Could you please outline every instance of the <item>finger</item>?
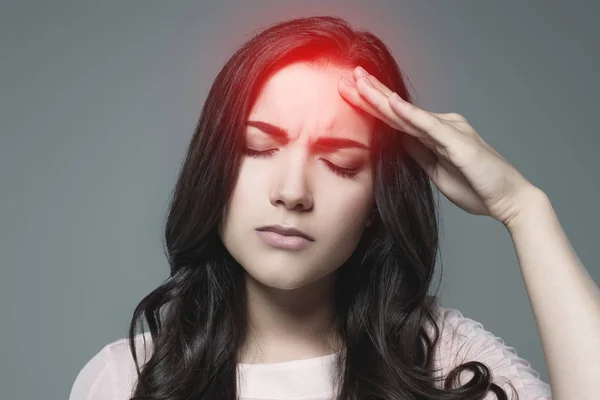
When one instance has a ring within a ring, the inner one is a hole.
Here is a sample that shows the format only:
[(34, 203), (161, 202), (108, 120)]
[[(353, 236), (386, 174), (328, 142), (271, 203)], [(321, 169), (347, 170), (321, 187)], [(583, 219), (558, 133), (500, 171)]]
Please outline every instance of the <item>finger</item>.
[(385, 95), (388, 96), (394, 92), (378, 80), (375, 76), (371, 75), (363, 68), (359, 66), (353, 71), (353, 75), (357, 81), (361, 77), (365, 77), (379, 90)]
[(369, 84), (367, 78), (361, 76), (356, 83), (357, 90), (360, 96), (366, 99), (368, 103), (374, 107), (377, 111), (389, 121), (392, 121), (394, 126), (400, 127), (400, 130), (405, 131), (412, 135), (422, 137), (424, 134), (411, 124), (406, 121), (393, 110), (388, 99), (389, 97), (384, 94), (373, 86)]
[[(354, 69), (353, 74), (356, 80), (363, 76), (367, 78), (377, 89), (387, 96), (390, 96), (395, 92), (389, 88), (378, 80), (375, 76), (370, 74), (362, 67), (359, 66)], [(448, 121), (456, 122), (465, 120), (463, 116), (459, 114), (453, 112), (449, 113), (430, 113)]]
[(343, 98), (352, 104), (362, 109), (374, 117), (381, 120), (393, 128), (399, 130), (404, 129), (395, 121), (391, 120), (384, 115), (380, 112), (372, 105), (358, 93), (356, 87), (352, 87), (345, 83), (343, 76), (338, 85), (338, 89)]
[(380, 91), (370, 84), (364, 76), (359, 78), (356, 83), (357, 91), (387, 119), (394, 122), (394, 125), (400, 126), (402, 131), (419, 139), (423, 145), (437, 153), (441, 149), (450, 148), (452, 144), (462, 133), (438, 117), (407, 102), (400, 98), (398, 94), (393, 92), (390, 96), (386, 96)]
[[(343, 84), (345, 88), (342, 92), (350, 98), (349, 101), (363, 109), (375, 117), (380, 119), (390, 126), (397, 130), (404, 132), (412, 129), (412, 134), (422, 139), (422, 144), (427, 148), (434, 149), (436, 144), (431, 138), (424, 137), (423, 133), (417, 132), (405, 122), (398, 118), (395, 112), (386, 113), (381, 111), (381, 107), (377, 107), (377, 103), (381, 101), (381, 96), (374, 96), (376, 100), (374, 102), (372, 97), (362, 95), (352, 88)], [(376, 86), (377, 91), (382, 95), (388, 97), (385, 93), (395, 94), (389, 89), (373, 76), (368, 74), (361, 67), (357, 67), (353, 72), (353, 76), (359, 79), (367, 79)], [(431, 114), (441, 116), (448, 121), (454, 120), (458, 121), (464, 119), (461, 115), (455, 113), (435, 114)], [(375, 103), (376, 107), (374, 107), (365, 100), (366, 97), (371, 102)], [(389, 101), (387, 102), (382, 102), (379, 104), (386, 104), (389, 108)], [(390, 113), (397, 118), (389, 118)], [(364, 78), (366, 76), (369, 78)]]
[(408, 133), (413, 133), (417, 137), (427, 137), (431, 139), (442, 147), (447, 148), (451, 146), (453, 141), (455, 141), (459, 135), (464, 135), (459, 130), (445, 122), (437, 116), (401, 99), (396, 93), (388, 97), (388, 103), (393, 112), (398, 115), (401, 119), (413, 128), (406, 131)]
[(462, 115), (452, 112), (450, 113), (431, 113), (447, 121), (454, 122), (466, 122), (466, 120)]

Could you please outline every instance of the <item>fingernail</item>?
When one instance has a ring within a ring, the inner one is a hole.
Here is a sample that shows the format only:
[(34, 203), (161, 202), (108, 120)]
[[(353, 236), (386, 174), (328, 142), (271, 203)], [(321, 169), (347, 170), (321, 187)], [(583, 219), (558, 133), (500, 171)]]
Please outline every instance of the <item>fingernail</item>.
[(345, 77), (342, 77), (342, 79), (343, 83), (352, 88), (354, 88), (356, 87), (354, 82), (349, 79)]
[(360, 66), (356, 67), (356, 69), (359, 76), (367, 77), (369, 75), (367, 71), (363, 68)]

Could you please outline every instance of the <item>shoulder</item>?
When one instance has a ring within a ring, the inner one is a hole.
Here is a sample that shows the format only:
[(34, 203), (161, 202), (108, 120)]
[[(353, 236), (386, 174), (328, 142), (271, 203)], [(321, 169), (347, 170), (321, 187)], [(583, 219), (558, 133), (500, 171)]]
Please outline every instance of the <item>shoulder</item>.
[[(452, 308), (445, 308), (438, 304), (435, 308), (435, 315), (439, 328), (439, 340), (435, 351), (434, 360), (443, 376), (461, 364), (471, 361), (478, 361), (486, 365), (490, 370), (493, 382), (499, 385), (508, 391), (510, 397), (510, 387), (506, 385), (508, 381), (514, 385), (521, 399), (551, 399), (550, 386), (540, 379), (538, 372), (533, 369), (529, 362), (519, 357), (515, 349), (507, 345), (501, 338), (486, 330), (482, 323), (464, 316), (460, 311)], [(465, 377), (461, 377), (460, 381), (464, 384), (471, 377), (473, 373), (465, 373)]]
[[(100, 400), (109, 399), (114, 400), (129, 399), (134, 384), (137, 378), (137, 373), (133, 356), (129, 346), (129, 340), (124, 337), (106, 345), (87, 362), (77, 375), (70, 392), (69, 400)], [(135, 342), (136, 354), (141, 368), (150, 357), (152, 350), (152, 339), (149, 331), (135, 335)]]

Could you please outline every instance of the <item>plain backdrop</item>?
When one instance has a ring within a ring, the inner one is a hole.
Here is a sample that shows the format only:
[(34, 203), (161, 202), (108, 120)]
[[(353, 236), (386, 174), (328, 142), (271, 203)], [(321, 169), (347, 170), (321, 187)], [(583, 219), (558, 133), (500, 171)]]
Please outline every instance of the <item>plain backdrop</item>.
[[(293, 17), (327, 14), (343, 17), (356, 26), (371, 30), (389, 46), (407, 76), (415, 104), (433, 112), (461, 112), (481, 136), (548, 195), (576, 251), (596, 282), (600, 282), (600, 269), (594, 255), (598, 247), (599, 150), (598, 97), (600, 65), (598, 3), (546, 1), (249, 1), (28, 1), (2, 2), (0, 13), (0, 340), (0, 386), (5, 399), (66, 399), (78, 372), (105, 344), (126, 336), (135, 304), (169, 275), (162, 247), (162, 233), (169, 195), (210, 85), (229, 56), (253, 34), (275, 22)], [(548, 381), (547, 371), (539, 337), (510, 236), (504, 227), (492, 218), (469, 215), (440, 194), (443, 274), (440, 295), (444, 306), (457, 308), (514, 347)]]

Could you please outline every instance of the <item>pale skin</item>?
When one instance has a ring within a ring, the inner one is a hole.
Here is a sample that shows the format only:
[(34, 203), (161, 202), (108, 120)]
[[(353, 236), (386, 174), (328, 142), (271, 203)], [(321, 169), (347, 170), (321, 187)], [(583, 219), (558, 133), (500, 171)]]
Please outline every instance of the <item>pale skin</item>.
[(432, 113), (406, 102), (362, 68), (356, 67), (351, 80), (342, 76), (337, 87), (344, 99), (405, 134), (404, 138), (409, 153), (426, 172), (434, 184), (452, 203), (472, 214), (489, 216), (502, 223), (507, 229), (514, 244), (520, 267), (539, 332), (548, 369), (553, 400), (592, 399), (598, 396), (597, 380), (600, 375), (600, 290), (591, 278), (572, 247), (547, 196), (530, 182), (478, 135), (463, 116), (455, 113)]
[[(265, 82), (248, 115), (244, 141), (245, 149), (234, 190), (224, 209), (219, 234), (226, 248), (245, 270), (249, 336), (239, 351), (239, 362), (244, 363), (274, 363), (316, 357), (340, 351), (341, 343), (332, 321), (335, 316), (334, 293), (337, 270), (351, 255), (362, 236), (374, 203), (369, 145), (376, 119), (345, 101), (338, 93), (337, 84), (340, 73), (351, 76), (352, 68), (318, 68), (302, 63), (293, 63), (279, 70)], [(292, 251), (275, 248), (262, 242), (254, 229), (269, 224), (292, 226), (312, 236), (315, 241), (303, 251)], [(339, 174), (338, 167), (352, 172), (351, 177)], [(280, 129), (279, 136), (273, 138), (273, 130), (267, 124)]]

